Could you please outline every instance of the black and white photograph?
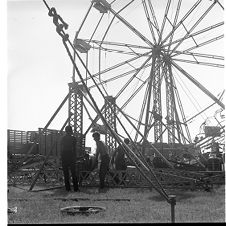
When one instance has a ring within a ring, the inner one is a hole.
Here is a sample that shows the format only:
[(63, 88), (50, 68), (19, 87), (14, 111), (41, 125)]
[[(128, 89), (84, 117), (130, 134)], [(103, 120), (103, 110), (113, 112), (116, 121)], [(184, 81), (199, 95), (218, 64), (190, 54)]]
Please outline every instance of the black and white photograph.
[(3, 47), (4, 69), (1, 74), (4, 97), (2, 124), (2, 166), (5, 170), (4, 186), (1, 190), (4, 202), (3, 208), (6, 224), (97, 224), (120, 223), (124, 224), (193, 223), (225, 223), (225, 102), (224, 55), (225, 51), (224, 22), (224, 0), (5, 0), (3, 8), (5, 29)]

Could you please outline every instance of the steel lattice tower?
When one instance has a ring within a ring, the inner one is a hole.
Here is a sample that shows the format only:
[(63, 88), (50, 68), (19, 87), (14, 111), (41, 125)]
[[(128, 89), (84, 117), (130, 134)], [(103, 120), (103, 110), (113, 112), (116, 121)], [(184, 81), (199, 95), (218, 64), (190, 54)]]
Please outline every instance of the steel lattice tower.
[(83, 135), (83, 95), (81, 91), (83, 87), (84, 86), (72, 83), (69, 83), (69, 94), (70, 92), (69, 99), (69, 110), (68, 114), (69, 118), (69, 125), (72, 126), (73, 132), (74, 132), (74, 136), (78, 139), (78, 146), (79, 154), (82, 155), (84, 151), (85, 147), (85, 138)]
[[(116, 122), (114, 113), (116, 112), (115, 102), (115, 98), (111, 96), (107, 96), (106, 98), (105, 96), (105, 107), (104, 116), (106, 120), (113, 130), (116, 130)], [(111, 135), (107, 133), (105, 137), (105, 142), (108, 147), (109, 147), (110, 151), (110, 156), (112, 152), (116, 147), (116, 141)]]
[(167, 114), (166, 119), (168, 130), (168, 143), (175, 143), (175, 107), (176, 109), (175, 102), (174, 93), (172, 83), (173, 85), (172, 78), (170, 64), (168, 69), (167, 65), (165, 65), (164, 70), (165, 81), (166, 89), (166, 98)]
[[(162, 118), (161, 97), (161, 73), (160, 69), (161, 63), (160, 54), (160, 50), (159, 46), (157, 46), (153, 48), (153, 50), (152, 67), (150, 75), (150, 80), (148, 86), (148, 99), (146, 111), (146, 117), (145, 124), (146, 124), (144, 133), (144, 137), (146, 137), (147, 138), (149, 130), (151, 130), (147, 128), (150, 126), (151, 116), (154, 119), (154, 124), (153, 122), (154, 128), (154, 141), (157, 142), (162, 142), (162, 121), (161, 123)], [(152, 88), (153, 90), (153, 108), (151, 112), (153, 114), (151, 115), (150, 114), (150, 107)]]

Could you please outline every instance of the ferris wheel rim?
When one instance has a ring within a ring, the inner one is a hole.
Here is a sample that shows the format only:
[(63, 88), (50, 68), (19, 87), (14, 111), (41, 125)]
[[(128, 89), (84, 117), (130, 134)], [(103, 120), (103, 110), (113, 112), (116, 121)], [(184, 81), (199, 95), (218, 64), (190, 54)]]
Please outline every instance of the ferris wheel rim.
[[(186, 60), (184, 60), (184, 62), (194, 64), (202, 65), (213, 67), (218, 67), (223, 68), (223, 64), (215, 64), (198, 62)], [(210, 54), (203, 54), (196, 53), (192, 54), (197, 56), (216, 59), (223, 60), (223, 56)], [(124, 43), (111, 43), (109, 42), (108, 44), (116, 45), (120, 46), (124, 45), (128, 47), (148, 49), (148, 47), (144, 46), (135, 45)], [(113, 80), (122, 78), (121, 74), (111, 80), (104, 80), (100, 79), (99, 84), (99, 85), (103, 86), (105, 84), (109, 82), (109, 83)], [(171, 55), (174, 57), (183, 54), (192, 55), (191, 49), (189, 49), (182, 52), (180, 52), (175, 50), (176, 55)], [(197, 1), (195, 4), (188, 12), (184, 17), (188, 18), (187, 17), (191, 12), (195, 8), (199, 5), (201, 1)], [(102, 41), (94, 40), (93, 42), (90, 38), (89, 43), (95, 42), (100, 44), (100, 48), (103, 48), (102, 45), (105, 44), (102, 38)], [(203, 32), (205, 31), (206, 33), (206, 29), (215, 29), (216, 26), (221, 26), (223, 25), (222, 21), (221, 23), (219, 23), (214, 26), (203, 29)], [(154, 19), (154, 23), (159, 31), (161, 32), (158, 34), (162, 34), (164, 25), (162, 23), (161, 29), (162, 30), (158, 29), (157, 23), (155, 19)], [(100, 72), (100, 71), (95, 74), (91, 75), (94, 76), (101, 76), (106, 72)], [(109, 10), (113, 13), (114, 17), (115, 15), (118, 19), (119, 18), (117, 12), (112, 9)], [(223, 37), (222, 36), (218, 36), (216, 39), (215, 37), (213, 42), (220, 40), (219, 39)], [(145, 38), (147, 44), (153, 48), (155, 45), (152, 43), (147, 42)], [(136, 68), (130, 72), (135, 74), (138, 69), (139, 68)], [(168, 35), (163, 41), (164, 44), (167, 39), (168, 38), (172, 37)], [(136, 52), (129, 52), (129, 54), (134, 55), (138, 55), (140, 54), (136, 54)], [(183, 59), (175, 58), (174, 61), (183, 61)], [(191, 37), (194, 35), (198, 35), (198, 33), (202, 33), (202, 32), (195, 32)], [(134, 32), (139, 34), (138, 30), (134, 29)], [(120, 17), (120, 21), (123, 21), (126, 25), (126, 22), (121, 18)], [(214, 6), (216, 2), (209, 7), (209, 9)], [(181, 1), (178, 1), (178, 9), (181, 2)], [(115, 66), (112, 66), (113, 69), (109, 68), (109, 70), (113, 70)], [(95, 88), (95, 85), (88, 88), (92, 89), (90, 88)], [(172, 43), (168, 43), (168, 49), (169, 47)], [(170, 1), (167, 2), (167, 3), (169, 7)], [(151, 15), (155, 18), (154, 13)], [(181, 43), (182, 39), (177, 42)], [(150, 1), (148, 1), (148, 4), (150, 4)], [(83, 39), (86, 41), (89, 39)], [(177, 27), (179, 27), (178, 25), (177, 23)], [(174, 29), (173, 34), (175, 31)], [(167, 46), (167, 44), (164, 45)], [(123, 64), (123, 62), (120, 63)], [(223, 105), (220, 106), (223, 107)], [(133, 31), (133, 26), (132, 29)], [(210, 42), (209, 40), (208, 43)]]

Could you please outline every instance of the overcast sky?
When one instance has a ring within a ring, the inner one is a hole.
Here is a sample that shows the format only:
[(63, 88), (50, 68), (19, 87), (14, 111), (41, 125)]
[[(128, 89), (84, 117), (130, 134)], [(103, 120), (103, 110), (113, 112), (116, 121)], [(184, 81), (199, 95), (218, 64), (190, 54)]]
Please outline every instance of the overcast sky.
[[(22, 130), (36, 130), (40, 127), (44, 127), (47, 122), (66, 95), (68, 90), (67, 83), (71, 81), (72, 66), (67, 57), (66, 53), (53, 25), (52, 20), (48, 15), (47, 9), (42, 1), (18, 1), (8, 1), (8, 104), (8, 113), (9, 117), (8, 124), (8, 128)], [(89, 3), (89, 0), (81, 1), (68, 1), (69, 6), (61, 1), (54, 1), (54, 6), (64, 12), (68, 10), (71, 14), (73, 10), (76, 18), (70, 28), (74, 25), (74, 29), (80, 25), (80, 19), (84, 14), (86, 10), (85, 3)], [(51, 1), (48, 1), (51, 7)], [(73, 2), (79, 3), (74, 5)]]

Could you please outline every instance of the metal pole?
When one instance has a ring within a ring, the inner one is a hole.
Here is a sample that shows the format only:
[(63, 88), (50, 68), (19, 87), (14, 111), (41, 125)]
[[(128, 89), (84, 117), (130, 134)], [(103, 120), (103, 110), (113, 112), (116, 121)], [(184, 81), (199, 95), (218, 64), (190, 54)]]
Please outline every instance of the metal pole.
[(169, 203), (171, 204), (171, 223), (175, 223), (175, 211), (176, 199), (176, 195), (169, 195), (169, 201), (170, 199)]

